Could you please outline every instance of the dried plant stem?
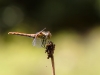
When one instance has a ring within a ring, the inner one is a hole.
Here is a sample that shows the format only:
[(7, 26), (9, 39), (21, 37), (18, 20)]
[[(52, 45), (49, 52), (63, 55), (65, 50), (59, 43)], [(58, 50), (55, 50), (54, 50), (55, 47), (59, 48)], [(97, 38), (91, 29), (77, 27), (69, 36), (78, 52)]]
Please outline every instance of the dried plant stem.
[(47, 42), (45, 53), (47, 53), (47, 57), (48, 55), (47, 59), (51, 58), (51, 62), (52, 66), (53, 75), (55, 75), (55, 67), (54, 60), (54, 56), (53, 56), (55, 48), (55, 43), (54, 45), (52, 41), (48, 41), (48, 44)]
[(55, 65), (54, 60), (54, 56), (52, 54), (51, 59), (51, 61), (53, 73), (53, 75), (55, 75)]

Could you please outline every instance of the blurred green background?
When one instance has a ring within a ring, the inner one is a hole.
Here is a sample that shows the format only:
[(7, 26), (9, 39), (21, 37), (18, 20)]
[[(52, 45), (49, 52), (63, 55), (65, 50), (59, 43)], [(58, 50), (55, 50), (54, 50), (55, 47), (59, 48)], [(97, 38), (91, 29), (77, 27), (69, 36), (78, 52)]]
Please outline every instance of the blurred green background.
[(56, 45), (55, 54), (54, 52), (55, 61), (56, 75), (100, 75), (100, 0), (57, 0), (59, 1), (53, 0), (54, 1), (48, 0), (0, 0), (0, 75), (52, 75), (51, 61), (47, 59), (47, 54), (46, 56), (45, 51), (43, 48), (33, 47), (32, 44), (32, 39), (25, 37), (15, 36), (6, 34), (10, 31), (22, 32), (27, 33), (35, 33), (41, 30), (46, 27), (52, 34), (52, 38), (51, 39)]

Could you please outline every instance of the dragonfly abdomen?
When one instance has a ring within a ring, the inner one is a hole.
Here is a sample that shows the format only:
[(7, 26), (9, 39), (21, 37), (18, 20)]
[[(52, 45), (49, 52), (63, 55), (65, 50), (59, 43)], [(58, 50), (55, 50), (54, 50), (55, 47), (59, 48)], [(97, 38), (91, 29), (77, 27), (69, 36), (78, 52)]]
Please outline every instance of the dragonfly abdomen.
[(10, 32), (7, 34), (15, 35), (24, 36), (28, 37), (35, 38), (36, 34), (29, 34), (16, 32)]

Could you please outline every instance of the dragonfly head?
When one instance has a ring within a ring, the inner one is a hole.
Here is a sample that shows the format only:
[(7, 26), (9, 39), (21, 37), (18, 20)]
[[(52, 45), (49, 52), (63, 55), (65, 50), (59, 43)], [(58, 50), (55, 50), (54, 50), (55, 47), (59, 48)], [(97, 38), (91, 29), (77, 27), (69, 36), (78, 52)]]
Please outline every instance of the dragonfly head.
[(51, 34), (49, 30), (47, 33), (46, 31), (46, 35), (47, 39), (50, 39), (52, 35)]

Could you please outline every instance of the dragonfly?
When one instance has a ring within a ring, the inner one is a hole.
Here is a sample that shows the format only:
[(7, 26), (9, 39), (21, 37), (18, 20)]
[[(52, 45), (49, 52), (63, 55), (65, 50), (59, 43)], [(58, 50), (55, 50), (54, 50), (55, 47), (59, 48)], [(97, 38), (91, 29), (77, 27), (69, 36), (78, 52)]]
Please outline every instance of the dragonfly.
[(17, 32), (8, 32), (8, 34), (15, 35), (24, 36), (28, 37), (33, 38), (33, 43), (32, 41), (33, 46), (39, 46), (46, 47), (47, 42), (51, 37), (52, 36), (50, 32), (51, 31), (43, 31), (47, 28), (44, 28), (44, 29), (34, 34), (30, 34)]

